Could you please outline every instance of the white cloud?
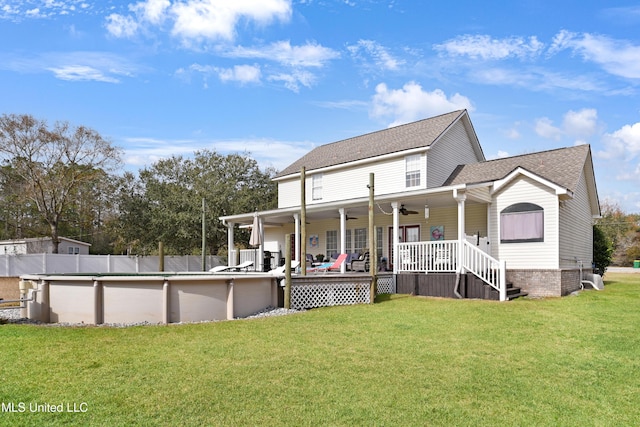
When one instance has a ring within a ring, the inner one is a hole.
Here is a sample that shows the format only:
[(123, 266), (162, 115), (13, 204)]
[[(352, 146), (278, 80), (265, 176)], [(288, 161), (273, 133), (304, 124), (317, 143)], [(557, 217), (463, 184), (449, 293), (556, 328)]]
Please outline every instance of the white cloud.
[(232, 68), (218, 68), (217, 70), (220, 80), (224, 82), (231, 81), (235, 81), (242, 84), (253, 83), (259, 83), (261, 78), (261, 72), (260, 67), (249, 65), (237, 65)]
[(405, 61), (392, 56), (385, 47), (374, 41), (370, 40), (364, 40), (360, 39), (355, 45), (348, 46), (347, 49), (354, 58), (364, 60), (363, 56), (360, 52), (364, 52), (373, 59), (374, 65), (376, 68), (388, 70), (396, 70), (405, 63)]
[(133, 37), (138, 30), (139, 25), (132, 17), (128, 16), (124, 16), (116, 14), (112, 14), (106, 17), (107, 22), (105, 26), (109, 33), (114, 36), (120, 38), (124, 37), (125, 38)]
[(562, 138), (563, 132), (560, 128), (554, 126), (552, 120), (546, 117), (536, 119), (535, 128), (535, 132), (540, 136), (547, 139), (559, 140)]
[(294, 92), (298, 93), (301, 85), (308, 88), (312, 87), (316, 80), (315, 76), (311, 73), (305, 70), (293, 70), (292, 72), (286, 73), (281, 73), (270, 75), (267, 79), (271, 81), (276, 81), (283, 82), (285, 87), (290, 90)]
[(538, 118), (535, 123), (535, 130), (538, 135), (547, 139), (560, 140), (566, 136), (571, 137), (576, 139), (575, 143), (585, 143), (585, 139), (594, 135), (598, 131), (597, 114), (597, 110), (585, 108), (578, 111), (569, 110), (563, 117), (563, 122), (561, 127), (554, 126), (552, 120), (546, 117)]
[(98, 81), (112, 83), (120, 83), (120, 77), (132, 77), (145, 68), (131, 62), (127, 59), (108, 52), (76, 51), (78, 52), (49, 52), (32, 56), (0, 55), (0, 69), (10, 70), (21, 73), (32, 73), (53, 72), (56, 78), (68, 81)]
[(128, 7), (134, 16), (125, 16), (118, 14), (112, 14), (107, 19), (107, 30), (115, 37), (130, 37), (136, 32), (122, 31), (122, 23), (127, 24), (125, 28), (131, 30), (135, 27), (136, 31), (143, 27), (160, 25), (168, 21), (172, 23), (171, 34), (181, 40), (185, 46), (191, 46), (203, 41), (233, 41), (236, 36), (236, 27), (241, 22), (251, 22), (261, 25), (266, 25), (275, 20), (288, 21), (292, 13), (291, 0), (187, 0), (171, 2), (167, 0), (143, 0)]
[(625, 125), (619, 129), (612, 133), (608, 133), (603, 136), (603, 142), (606, 150), (598, 152), (598, 156), (605, 159), (624, 158), (622, 159), (631, 160), (640, 154), (640, 123), (636, 123), (631, 125)]
[(488, 35), (463, 35), (440, 44), (433, 45), (434, 49), (450, 56), (467, 56), (474, 59), (493, 60), (500, 60), (514, 57), (522, 59), (538, 56), (542, 51), (545, 46), (534, 36), (525, 39), (521, 37), (512, 37), (500, 39), (496, 39), (492, 38)]
[(473, 110), (473, 106), (468, 98), (457, 93), (449, 97), (440, 89), (436, 89), (432, 92), (424, 91), (417, 82), (408, 82), (400, 89), (389, 89), (386, 84), (381, 83), (376, 86), (376, 92), (373, 97), (371, 115), (375, 117), (393, 117), (389, 127), (460, 109)]
[(239, 46), (223, 52), (224, 56), (236, 58), (255, 58), (271, 60), (275, 61), (283, 65), (295, 67), (322, 67), (329, 61), (337, 58), (341, 55), (336, 51), (313, 42), (309, 42), (303, 45), (297, 46), (292, 46), (290, 41), (279, 41), (266, 46), (250, 47), (250, 48)]
[(594, 109), (586, 109), (586, 108), (579, 111), (573, 111), (571, 110), (566, 113), (563, 120), (563, 128), (565, 133), (574, 137), (587, 138), (595, 134), (597, 130), (597, 111)]
[(556, 89), (561, 89), (573, 91), (589, 92), (600, 91), (604, 90), (603, 84), (594, 77), (587, 75), (573, 75), (554, 72), (539, 68), (522, 69), (498, 67), (481, 68), (470, 68), (469, 77), (473, 80), (485, 84), (514, 86), (539, 91), (546, 91)]
[(172, 3), (168, 0), (146, 0), (148, 1), (136, 3), (135, 5), (129, 6), (131, 10), (140, 16), (140, 18), (152, 24), (161, 24), (167, 17), (166, 13)]
[(204, 149), (211, 149), (223, 154), (238, 153), (249, 153), (262, 166), (272, 166), (278, 169), (282, 169), (308, 152), (314, 145), (310, 142), (281, 141), (265, 138), (240, 139), (228, 140), (203, 140), (199, 139), (165, 140), (149, 137), (127, 137), (122, 139), (122, 144), (125, 148), (124, 161), (129, 168), (136, 170), (142, 167), (147, 167), (160, 160), (175, 156), (191, 157), (195, 152)]
[(563, 30), (556, 35), (549, 51), (551, 53), (556, 53), (564, 49), (568, 49), (582, 56), (586, 61), (590, 61), (599, 65), (610, 74), (632, 79), (640, 79), (640, 46), (636, 45), (624, 40), (617, 40), (605, 36), (586, 33), (578, 34)]
[(4, 0), (0, 2), (0, 19), (7, 19), (15, 22), (19, 22), (24, 19), (44, 19), (53, 17), (57, 15), (69, 15), (77, 11), (86, 12), (92, 8), (81, 0), (66, 0), (62, 1), (44, 0), (31, 0), (27, 1), (21, 0)]
[(80, 65), (68, 65), (66, 66), (49, 68), (49, 70), (53, 72), (58, 79), (70, 81), (97, 81), (111, 83), (119, 83), (119, 79), (105, 75), (103, 72), (93, 67)]
[(176, 71), (176, 75), (188, 79), (190, 72), (196, 72), (202, 74), (205, 88), (209, 87), (207, 81), (209, 76), (217, 76), (221, 82), (236, 82), (242, 85), (253, 83), (260, 83), (261, 79), (261, 70), (259, 66), (255, 65), (236, 65), (230, 68), (225, 68), (208, 65), (193, 64), (187, 69), (181, 68)]

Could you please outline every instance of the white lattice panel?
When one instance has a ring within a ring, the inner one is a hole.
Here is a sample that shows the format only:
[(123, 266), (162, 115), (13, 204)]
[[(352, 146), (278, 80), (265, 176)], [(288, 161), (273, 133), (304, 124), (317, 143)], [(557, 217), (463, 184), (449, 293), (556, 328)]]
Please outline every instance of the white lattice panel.
[(390, 275), (386, 276), (377, 276), (377, 294), (389, 294), (396, 293), (394, 275)]
[(353, 283), (346, 282), (342, 283), (328, 283), (324, 284), (320, 283), (306, 284), (296, 285), (291, 287), (291, 308), (296, 309), (301, 309), (340, 305), (348, 305), (370, 303), (370, 291), (369, 284), (365, 282), (357, 282)]

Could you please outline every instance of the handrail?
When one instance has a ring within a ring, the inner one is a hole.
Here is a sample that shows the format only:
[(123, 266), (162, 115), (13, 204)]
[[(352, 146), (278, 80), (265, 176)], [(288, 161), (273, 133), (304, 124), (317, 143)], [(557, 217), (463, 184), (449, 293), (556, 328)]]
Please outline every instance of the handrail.
[(457, 256), (458, 240), (448, 240), (446, 241), (440, 241), (406, 242), (398, 244), (398, 272), (454, 272), (458, 270)]
[(463, 267), (478, 277), (493, 288), (499, 291), (500, 297), (500, 301), (506, 300), (506, 286), (505, 263), (494, 258), (490, 255), (468, 242), (464, 240), (463, 261)]

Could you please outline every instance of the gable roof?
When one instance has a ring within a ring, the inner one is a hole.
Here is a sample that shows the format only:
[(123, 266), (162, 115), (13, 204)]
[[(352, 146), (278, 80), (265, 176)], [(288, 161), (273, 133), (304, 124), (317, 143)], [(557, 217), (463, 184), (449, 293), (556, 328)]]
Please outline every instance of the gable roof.
[(437, 140), (450, 126), (462, 117), (467, 115), (466, 110), (458, 110), (449, 113), (398, 126), (327, 144), (317, 147), (278, 173), (276, 178), (300, 172), (303, 166), (307, 171), (343, 164), (416, 148), (427, 147)]
[(443, 185), (471, 184), (495, 181), (504, 178), (517, 168), (523, 168), (561, 187), (574, 192), (577, 187), (586, 162), (590, 159), (590, 145), (580, 145), (570, 147), (534, 153), (493, 160), (472, 164), (458, 166)]

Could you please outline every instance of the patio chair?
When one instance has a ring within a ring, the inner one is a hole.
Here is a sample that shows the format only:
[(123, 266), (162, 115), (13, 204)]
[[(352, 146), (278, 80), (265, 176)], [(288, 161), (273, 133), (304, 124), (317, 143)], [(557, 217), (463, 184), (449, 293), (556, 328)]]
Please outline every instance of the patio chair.
[[(270, 274), (277, 277), (278, 276), (284, 276), (286, 271), (286, 266), (283, 265), (269, 271)], [(291, 271), (293, 272), (297, 269), (301, 262), (297, 261), (291, 261)]]
[(325, 273), (332, 271), (340, 271), (341, 266), (346, 260), (348, 254), (340, 254), (334, 262), (328, 262), (311, 268), (307, 268), (307, 272), (312, 272), (316, 273), (321, 271)]
[(351, 271), (362, 271), (366, 272), (369, 271), (370, 267), (370, 257), (369, 252), (365, 252), (362, 256), (355, 260), (351, 261), (351, 263), (350, 267)]

